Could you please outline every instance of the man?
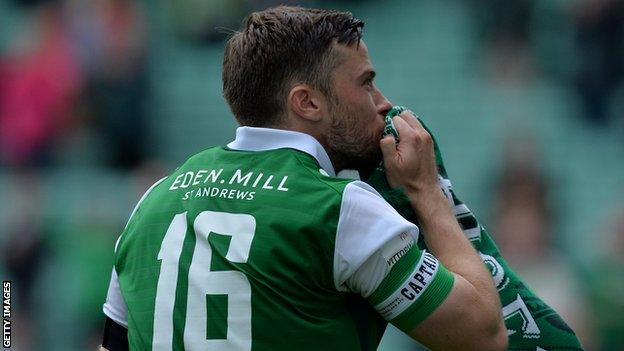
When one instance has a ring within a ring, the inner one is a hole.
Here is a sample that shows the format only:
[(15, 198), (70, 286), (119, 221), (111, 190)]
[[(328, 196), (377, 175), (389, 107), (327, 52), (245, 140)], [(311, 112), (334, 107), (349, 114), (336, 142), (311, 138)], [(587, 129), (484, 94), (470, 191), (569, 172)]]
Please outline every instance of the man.
[[(107, 317), (103, 346), (110, 351), (127, 348), (141, 350), (376, 350), (388, 321), (433, 350), (505, 350), (507, 339), (497, 294), (489, 272), (460, 229), (438, 184), (432, 139), (413, 115), (405, 112), (393, 120), (402, 138), (397, 145), (390, 136), (379, 141), (384, 126), (383, 117), (392, 106), (373, 83), (375, 74), (360, 32), (363, 24), (349, 13), (278, 6), (249, 16), (242, 31), (233, 35), (226, 47), (223, 68), (224, 95), (240, 125), (235, 140), (226, 147), (213, 147), (192, 157), (172, 174), (156, 183), (141, 199), (115, 247), (115, 265), (104, 310)], [(403, 188), (420, 218), (430, 252), (421, 251), (415, 244), (420, 229), (400, 216), (377, 192), (363, 182), (336, 177), (337, 172), (348, 169), (370, 170), (383, 156), (390, 185)]]

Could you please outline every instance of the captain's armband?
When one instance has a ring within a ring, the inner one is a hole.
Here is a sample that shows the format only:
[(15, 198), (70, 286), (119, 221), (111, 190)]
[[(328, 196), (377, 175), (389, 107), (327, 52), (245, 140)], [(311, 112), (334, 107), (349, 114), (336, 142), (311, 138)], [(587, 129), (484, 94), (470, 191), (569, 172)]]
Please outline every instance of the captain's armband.
[(430, 253), (419, 249), (415, 244), (408, 252), (395, 263), (390, 271), (377, 288), (367, 299), (372, 306), (379, 312), (382, 317), (406, 333), (410, 331), (436, 309), (448, 295), (452, 287), (454, 280), (453, 275)]

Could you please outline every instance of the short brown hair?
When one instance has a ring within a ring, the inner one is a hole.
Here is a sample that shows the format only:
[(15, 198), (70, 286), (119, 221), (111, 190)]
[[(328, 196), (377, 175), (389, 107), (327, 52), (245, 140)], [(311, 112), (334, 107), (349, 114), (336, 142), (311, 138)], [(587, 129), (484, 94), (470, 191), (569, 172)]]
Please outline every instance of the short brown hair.
[(349, 12), (282, 6), (253, 13), (246, 18), (243, 29), (232, 36), (226, 45), (223, 63), (223, 94), (240, 125), (255, 126), (274, 126), (279, 124), (285, 116), (285, 104), (286, 96), (293, 85), (301, 83), (310, 85), (331, 97), (331, 72), (339, 64), (337, 55), (332, 52), (333, 43), (350, 45), (361, 40), (364, 23)]

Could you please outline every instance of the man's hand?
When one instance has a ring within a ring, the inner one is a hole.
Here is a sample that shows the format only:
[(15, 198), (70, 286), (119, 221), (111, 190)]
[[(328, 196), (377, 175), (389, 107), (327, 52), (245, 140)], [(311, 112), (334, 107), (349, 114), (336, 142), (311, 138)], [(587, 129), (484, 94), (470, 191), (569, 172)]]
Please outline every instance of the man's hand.
[(393, 136), (387, 136), (380, 141), (388, 182), (392, 188), (403, 188), (406, 192), (418, 192), (438, 189), (438, 178), (432, 138), (413, 114), (408, 111), (404, 112), (393, 118), (393, 123), (400, 136), (400, 142), (396, 145)]

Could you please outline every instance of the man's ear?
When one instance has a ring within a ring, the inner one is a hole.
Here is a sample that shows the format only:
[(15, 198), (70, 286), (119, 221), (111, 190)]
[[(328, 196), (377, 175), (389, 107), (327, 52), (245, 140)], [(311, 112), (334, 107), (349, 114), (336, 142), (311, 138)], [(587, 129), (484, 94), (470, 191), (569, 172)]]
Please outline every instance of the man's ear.
[(299, 117), (311, 122), (319, 122), (326, 113), (326, 101), (323, 94), (308, 85), (302, 84), (298, 84), (291, 89), (288, 95), (287, 104), (290, 110)]

